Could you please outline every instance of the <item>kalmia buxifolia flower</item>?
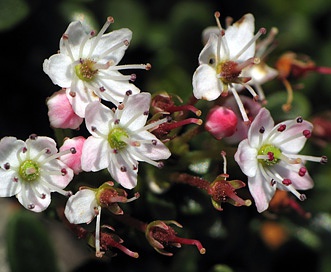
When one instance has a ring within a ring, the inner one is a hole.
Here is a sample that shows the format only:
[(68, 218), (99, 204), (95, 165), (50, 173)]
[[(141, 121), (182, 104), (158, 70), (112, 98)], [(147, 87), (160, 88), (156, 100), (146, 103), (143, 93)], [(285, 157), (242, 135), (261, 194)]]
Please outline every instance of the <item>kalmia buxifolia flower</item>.
[(245, 183), (239, 180), (234, 180), (226, 181), (229, 176), (227, 173), (227, 167), (226, 154), (223, 150), (221, 153), (224, 161), (223, 174), (218, 175), (214, 181), (210, 183), (210, 182), (200, 177), (184, 173), (179, 174), (175, 174), (171, 177), (173, 181), (178, 182), (185, 183), (203, 190), (209, 195), (211, 196), (211, 200), (213, 205), (216, 210), (222, 211), (223, 209), (220, 205), (225, 202), (232, 204), (234, 206), (250, 206), (252, 202), (248, 199), (244, 200), (237, 195), (236, 190), (245, 187), (246, 185)]
[(318, 157), (298, 154), (304, 146), (305, 142), (311, 135), (313, 127), (311, 123), (299, 117), (293, 120), (288, 120), (275, 125), (268, 109), (262, 108), (252, 123), (248, 133), (248, 138), (239, 143), (237, 152), (235, 154), (235, 159), (243, 172), (248, 178), (248, 187), (254, 199), (258, 212), (264, 212), (268, 207), (271, 199), (275, 193), (276, 189), (286, 190), (292, 192), (296, 197), (302, 201), (306, 199), (305, 195), (298, 192), (297, 190), (306, 190), (313, 187), (313, 181), (308, 172), (304, 164), (307, 161), (326, 163), (328, 159), (324, 156)]
[(78, 129), (83, 122), (83, 118), (77, 115), (74, 111), (71, 104), (68, 99), (65, 90), (61, 89), (60, 91), (56, 92), (50, 97), (46, 101), (48, 108), (48, 114), (49, 120), (51, 127), (55, 128), (70, 129)]
[(100, 231), (101, 209), (106, 208), (110, 211), (115, 214), (123, 214), (123, 211), (117, 203), (126, 203), (135, 200), (140, 194), (136, 194), (133, 198), (128, 199), (126, 191), (122, 189), (113, 187), (114, 183), (109, 181), (104, 183), (98, 188), (80, 187), (79, 191), (70, 197), (69, 198), (66, 204), (64, 212), (66, 219), (72, 224), (80, 224), (85, 223), (89, 224), (97, 216), (96, 223), (95, 237), (95, 241), (96, 257), (102, 257), (104, 252), (101, 251), (100, 240)]
[(279, 75), (279, 79), (281, 80), (285, 87), (288, 95), (286, 103), (282, 106), (284, 111), (288, 111), (291, 109), (293, 100), (293, 89), (291, 84), (289, 80), (290, 77), (296, 78), (300, 78), (305, 76), (309, 72), (313, 71), (322, 74), (331, 74), (331, 68), (327, 67), (317, 66), (308, 56), (304, 55), (299, 55), (293, 52), (287, 52), (282, 54), (276, 62), (275, 66), (278, 71)]
[(110, 109), (99, 102), (94, 102), (89, 104), (86, 109), (86, 116), (85, 121), (87, 128), (92, 135), (86, 139), (82, 152), (82, 169), (85, 171), (98, 171), (107, 168), (113, 179), (127, 189), (131, 189), (137, 185), (138, 161), (143, 161), (158, 167), (162, 167), (163, 163), (156, 160), (168, 159), (171, 154), (167, 147), (149, 131), (154, 128), (167, 121), (166, 118), (157, 121), (147, 125), (145, 125), (148, 117), (151, 99), (150, 93), (141, 93), (133, 95), (128, 91), (126, 97), (123, 102), (114, 112)]
[(224, 30), (219, 21), (220, 14), (216, 11), (215, 16), (219, 29), (219, 34), (210, 33), (208, 41), (202, 50), (199, 56), (199, 66), (194, 73), (192, 81), (193, 85), (193, 93), (196, 98), (211, 101), (216, 99), (220, 96), (227, 96), (229, 91), (234, 95), (243, 118), (245, 122), (249, 122), (242, 103), (238, 95), (237, 89), (244, 87), (252, 94), (256, 101), (258, 96), (252, 87), (247, 83), (251, 78), (247, 71), (249, 67), (259, 63), (260, 59), (255, 57), (255, 43), (258, 38), (267, 31), (262, 27), (255, 36), (254, 33), (254, 18), (252, 14), (246, 14), (234, 24), (229, 26)]
[(232, 136), (236, 131), (238, 120), (236, 115), (231, 109), (221, 106), (214, 106), (208, 113), (206, 118), (205, 127), (206, 131), (207, 131), (218, 140), (221, 140), (222, 138)]
[(58, 153), (55, 141), (48, 137), (32, 134), (25, 142), (14, 137), (5, 137), (0, 140), (0, 174), (1, 178), (0, 189), (0, 197), (9, 197), (15, 195), (20, 203), (27, 209), (36, 212), (44, 211), (50, 204), (51, 200), (51, 192), (57, 192), (66, 196), (72, 193), (63, 190), (73, 178), (73, 171), (64, 163), (57, 158), (63, 155), (76, 152), (74, 148), (70, 147)]
[(183, 245), (195, 245), (198, 249), (201, 254), (205, 254), (206, 250), (198, 240), (191, 239), (178, 237), (176, 231), (169, 225), (172, 224), (178, 227), (183, 228), (178, 222), (171, 220), (165, 221), (157, 220), (148, 224), (146, 228), (145, 233), (146, 238), (150, 244), (155, 250), (161, 254), (168, 256), (172, 256), (174, 254), (164, 250), (165, 247), (175, 247), (179, 248)]
[(68, 28), (62, 36), (60, 42), (60, 49), (58, 53), (45, 60), (43, 64), (44, 72), (50, 77), (54, 84), (66, 89), (67, 97), (75, 113), (81, 117), (85, 117), (85, 108), (91, 102), (101, 99), (111, 102), (117, 106), (123, 99), (127, 90), (131, 90), (133, 94), (141, 91), (129, 81), (135, 81), (136, 74), (124, 75), (118, 71), (126, 69), (143, 69), (150, 70), (151, 64), (127, 65), (118, 65), (130, 43), (132, 37), (132, 33), (129, 29), (124, 28), (104, 34), (108, 27), (113, 21), (113, 17), (108, 17), (106, 22), (98, 34), (95, 36), (95, 31), (91, 30), (89, 26), (80, 21), (75, 21), (69, 24)]

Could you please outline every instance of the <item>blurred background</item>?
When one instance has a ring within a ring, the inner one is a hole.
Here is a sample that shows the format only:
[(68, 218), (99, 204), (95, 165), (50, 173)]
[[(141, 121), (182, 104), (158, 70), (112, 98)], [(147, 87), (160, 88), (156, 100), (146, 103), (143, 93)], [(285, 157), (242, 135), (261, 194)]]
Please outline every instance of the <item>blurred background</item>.
[[(245, 1), (235, 0), (92, 0), (0, 0), (0, 102), (0, 137), (13, 136), (24, 140), (32, 133), (54, 137), (54, 132), (49, 124), (45, 99), (59, 89), (42, 70), (42, 62), (58, 51), (60, 38), (70, 22), (83, 14), (96, 30), (100, 29), (108, 16), (114, 17), (115, 21), (108, 30), (129, 27), (133, 32), (133, 39), (121, 63), (152, 63), (151, 71), (138, 71), (135, 83), (143, 91), (154, 92), (163, 90), (179, 95), (186, 102), (192, 94), (192, 76), (198, 64), (198, 55), (203, 47), (201, 37), (202, 30), (208, 26), (215, 26), (214, 11), (220, 11), (222, 25), (226, 16), (231, 16), (235, 21), (248, 12), (255, 14), (256, 29), (264, 27), (268, 30), (275, 25), (279, 30), (277, 37), (278, 46), (268, 56), (267, 62), (272, 67), (282, 53), (289, 51), (307, 55), (319, 66), (331, 66), (331, 2), (327, 0), (277, 0), (272, 1), (258, 0)], [(307, 192), (308, 200), (299, 204), (313, 216), (308, 220), (292, 210), (268, 215), (257, 214), (254, 204), (248, 208), (238, 208), (224, 204), (224, 212), (218, 212), (211, 206), (209, 198), (199, 191), (182, 185), (174, 186), (161, 197), (151, 192), (146, 192), (144, 206), (139, 202), (132, 204), (130, 212), (145, 220), (158, 219), (175, 219), (185, 227), (181, 235), (200, 240), (207, 250), (206, 255), (200, 255), (195, 247), (184, 246), (181, 250), (174, 249), (174, 257), (161, 256), (148, 245), (143, 236), (138, 235), (128, 228), (115, 227), (130, 249), (139, 252), (141, 258), (133, 259), (120, 252), (116, 257), (95, 260), (93, 250), (89, 249), (53, 218), (52, 209), (45, 216), (28, 213), (16, 203), (15, 199), (1, 199), (0, 222), (0, 255), (3, 271), (23, 271), (19, 266), (10, 270), (8, 261), (26, 264), (22, 259), (30, 259), (31, 263), (41, 263), (36, 269), (24, 271), (44, 271), (45, 267), (57, 271), (156, 271), (207, 272), (331, 271), (331, 175), (330, 166), (308, 165), (316, 185), (313, 190)], [(295, 93), (294, 110), (289, 115), (300, 115), (308, 119), (327, 114), (331, 107), (331, 75), (323, 75), (313, 72), (292, 81), (293, 86), (302, 86)], [(275, 80), (263, 86), (273, 114), (277, 113), (286, 93), (284, 86), (280, 81)], [(305, 153), (316, 155), (330, 155), (330, 136), (325, 139), (315, 139), (304, 149)], [(233, 171), (232, 178), (246, 178)], [(276, 120), (288, 116), (280, 113), (275, 116)], [(8, 258), (7, 248), (15, 252)], [(229, 158), (230, 170), (234, 160)], [(34, 232), (37, 240), (31, 240)]]

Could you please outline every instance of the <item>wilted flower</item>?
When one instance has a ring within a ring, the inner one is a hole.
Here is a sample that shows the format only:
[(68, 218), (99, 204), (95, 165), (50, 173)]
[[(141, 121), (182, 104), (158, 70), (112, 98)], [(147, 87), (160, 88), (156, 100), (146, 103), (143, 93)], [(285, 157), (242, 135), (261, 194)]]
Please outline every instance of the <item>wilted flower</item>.
[(205, 254), (206, 250), (198, 240), (183, 238), (176, 236), (175, 230), (169, 225), (172, 224), (178, 227), (183, 227), (177, 222), (172, 220), (166, 221), (157, 220), (152, 222), (148, 224), (146, 228), (145, 233), (146, 238), (150, 244), (155, 250), (161, 254), (168, 256), (172, 256), (173, 254), (164, 250), (165, 246), (181, 247), (182, 244), (195, 245), (198, 249), (201, 254)]
[(241, 142), (235, 155), (235, 159), (239, 165), (244, 174), (248, 176), (248, 187), (255, 201), (258, 211), (261, 212), (267, 209), (270, 201), (276, 190), (276, 188), (289, 191), (301, 200), (307, 199), (305, 195), (298, 192), (297, 190), (306, 190), (313, 187), (313, 181), (309, 175), (304, 163), (306, 161), (312, 161), (324, 163), (328, 160), (325, 156), (319, 157), (300, 155), (298, 153), (303, 147), (307, 139), (311, 136), (312, 124), (299, 117), (293, 120), (289, 120), (274, 126), (274, 122), (267, 109), (262, 108), (252, 123), (248, 133), (248, 138)]
[(128, 81), (135, 81), (136, 75), (122, 75), (118, 70), (129, 69), (151, 69), (150, 64), (142, 65), (118, 65), (124, 55), (132, 37), (132, 33), (129, 29), (125, 28), (104, 34), (106, 30), (113, 21), (113, 17), (108, 17), (106, 22), (100, 31), (97, 35), (86, 25), (79, 21), (75, 21), (70, 24), (60, 40), (60, 51), (44, 61), (43, 66), (44, 72), (50, 77), (54, 84), (66, 89), (67, 96), (76, 114), (81, 117), (85, 117), (85, 108), (87, 104), (100, 98), (113, 103), (117, 106), (123, 99), (127, 90), (131, 90), (134, 93), (140, 93), (139, 89)]
[(75, 148), (69, 148), (59, 153), (54, 140), (48, 137), (32, 135), (25, 142), (14, 137), (4, 137), (0, 142), (0, 174), (1, 178), (0, 189), (0, 197), (7, 197), (15, 195), (18, 200), (25, 208), (35, 212), (40, 212), (44, 210), (50, 205), (51, 199), (50, 192), (57, 192), (64, 195), (68, 195), (72, 193), (63, 190), (73, 178), (73, 171), (58, 158), (62, 155), (75, 152)]
[(84, 144), (82, 154), (82, 169), (85, 171), (97, 171), (107, 168), (113, 178), (123, 186), (128, 189), (135, 187), (137, 183), (138, 161), (144, 161), (160, 168), (163, 164), (155, 160), (167, 159), (171, 154), (167, 147), (151, 133), (147, 130), (158, 126), (168, 120), (163, 119), (150, 124), (146, 125), (150, 105), (151, 97), (150, 93), (142, 93), (134, 95), (128, 92), (126, 98), (120, 106), (115, 112), (98, 102), (91, 103), (86, 109), (86, 118), (85, 120), (87, 128), (92, 135), (88, 137)]
[(231, 91), (237, 102), (243, 117), (244, 121), (249, 122), (246, 114), (237, 92), (236, 88), (240, 88), (243, 86), (250, 91), (256, 100), (258, 97), (253, 88), (247, 82), (251, 79), (247, 72), (247, 68), (260, 62), (259, 58), (254, 58), (255, 50), (255, 41), (266, 31), (262, 27), (255, 36), (253, 35), (254, 29), (254, 18), (252, 14), (247, 14), (237, 22), (223, 30), (219, 21), (219, 13), (215, 13), (219, 29), (219, 34), (210, 33), (209, 39), (199, 56), (199, 66), (193, 76), (193, 90), (194, 96), (198, 99), (204, 99), (209, 101), (217, 99), (220, 95), (225, 96)]
[(123, 212), (121, 208), (119, 207), (118, 202), (124, 203), (132, 201), (136, 199), (140, 195), (137, 195), (129, 200), (127, 197), (127, 193), (123, 189), (113, 188), (113, 182), (106, 182), (98, 188), (95, 189), (86, 187), (80, 187), (79, 191), (74, 195), (69, 198), (66, 205), (64, 213), (68, 221), (72, 224), (80, 224), (85, 223), (89, 224), (97, 216), (95, 236), (96, 257), (102, 257), (103, 253), (100, 246), (100, 231), (101, 209), (104, 208), (108, 208), (112, 213), (117, 214), (122, 214)]

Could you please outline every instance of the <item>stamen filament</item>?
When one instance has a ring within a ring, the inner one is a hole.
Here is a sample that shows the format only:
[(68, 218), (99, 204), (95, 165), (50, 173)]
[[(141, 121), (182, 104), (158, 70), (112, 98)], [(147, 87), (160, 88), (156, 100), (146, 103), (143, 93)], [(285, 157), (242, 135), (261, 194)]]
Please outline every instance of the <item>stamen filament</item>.
[(246, 123), (250, 123), (250, 122), (245, 109), (243, 104), (237, 92), (233, 86), (232, 88), (230, 88), (231, 91), (236, 101), (238, 106), (244, 122)]
[(156, 128), (161, 124), (168, 122), (168, 118), (165, 118), (161, 119), (157, 121), (151, 123), (147, 125), (146, 125), (143, 127), (134, 131), (136, 133), (138, 133), (142, 131), (149, 130)]
[(101, 206), (98, 206), (97, 209), (98, 209), (97, 213), (98, 213), (96, 217), (96, 222), (95, 239), (96, 257), (100, 257), (99, 258), (103, 256), (103, 252), (101, 252), (100, 247), (100, 229), (101, 211)]

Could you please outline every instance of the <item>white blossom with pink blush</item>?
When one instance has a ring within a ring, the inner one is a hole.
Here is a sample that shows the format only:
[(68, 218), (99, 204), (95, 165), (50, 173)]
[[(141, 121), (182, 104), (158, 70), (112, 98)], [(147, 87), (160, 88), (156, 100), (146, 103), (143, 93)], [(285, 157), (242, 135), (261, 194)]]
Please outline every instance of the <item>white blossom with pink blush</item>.
[(72, 106), (67, 97), (66, 92), (63, 88), (61, 91), (55, 92), (52, 96), (47, 99), (48, 113), (50, 124), (53, 128), (72, 129), (76, 129), (80, 126), (83, 121), (83, 118), (79, 117), (73, 110)]
[(198, 99), (204, 99), (209, 101), (217, 99), (220, 95), (225, 96), (230, 92), (234, 95), (243, 117), (244, 121), (249, 121), (239, 97), (236, 89), (244, 87), (250, 91), (255, 99), (258, 97), (252, 87), (248, 85), (251, 76), (247, 72), (248, 68), (255, 64), (259, 63), (259, 58), (255, 58), (255, 43), (261, 34), (265, 33), (265, 29), (261, 28), (255, 36), (254, 33), (254, 16), (251, 14), (246, 14), (238, 21), (232, 25), (230, 25), (224, 30), (222, 28), (218, 18), (220, 14), (216, 13), (215, 16), (217, 20), (219, 30), (219, 34), (209, 32), (209, 37), (208, 41), (202, 50), (199, 56), (199, 66), (194, 73), (192, 81), (193, 87), (193, 94)]
[(82, 173), (81, 161), (81, 157), (83, 145), (86, 139), (82, 136), (78, 136), (76, 137), (70, 138), (66, 138), (63, 144), (60, 148), (60, 151), (64, 151), (70, 148), (74, 147), (76, 151), (75, 154), (66, 154), (59, 157), (60, 160), (62, 161), (73, 170), (76, 175), (78, 175), (81, 171)]
[(124, 187), (128, 189), (135, 187), (137, 183), (138, 161), (144, 161), (158, 167), (162, 166), (162, 163), (157, 161), (167, 159), (171, 154), (168, 148), (148, 130), (168, 121), (164, 119), (145, 126), (148, 116), (152, 96), (148, 93), (142, 93), (133, 95), (129, 92), (121, 105), (114, 112), (99, 102), (94, 102), (88, 105), (86, 109), (86, 117), (85, 121), (87, 128), (92, 135), (86, 139), (82, 152), (82, 169), (85, 171), (97, 171), (107, 168), (114, 180), (118, 182)]
[(91, 102), (101, 99), (112, 102), (117, 106), (122, 101), (126, 91), (130, 90), (134, 93), (139, 93), (140, 91), (137, 87), (130, 82), (136, 78), (135, 74), (127, 75), (120, 74), (119, 70), (128, 69), (150, 69), (150, 65), (138, 64), (140, 65), (117, 65), (123, 57), (132, 37), (132, 33), (129, 29), (125, 28), (117, 30), (104, 34), (108, 27), (113, 22), (113, 18), (108, 17), (106, 22), (100, 31), (96, 36), (94, 31), (90, 30), (90, 27), (79, 21), (75, 21), (70, 24), (60, 40), (60, 51), (44, 61), (43, 66), (44, 72), (50, 77), (54, 84), (66, 89), (66, 93), (75, 113), (81, 117), (85, 117), (85, 108)]
[(71, 148), (59, 153), (54, 140), (48, 137), (32, 135), (25, 142), (14, 137), (4, 137), (0, 142), (0, 175), (1, 179), (0, 186), (0, 197), (9, 197), (15, 195), (20, 203), (27, 209), (36, 212), (40, 212), (44, 210), (50, 205), (51, 199), (51, 192), (57, 192), (64, 195), (68, 195), (71, 193), (63, 190), (73, 178), (73, 171), (66, 165), (57, 158), (63, 154), (74, 153), (75, 149)]
[(237, 152), (235, 154), (235, 159), (243, 172), (248, 178), (248, 187), (255, 201), (258, 212), (262, 212), (266, 210), (272, 197), (277, 189), (286, 190), (292, 192), (295, 196), (301, 200), (307, 199), (305, 195), (298, 192), (297, 190), (306, 190), (313, 187), (313, 181), (304, 165), (305, 161), (312, 161), (324, 163), (328, 160), (325, 156), (317, 157), (302, 155), (298, 154), (304, 146), (307, 139), (311, 136), (311, 132), (313, 127), (311, 123), (299, 117), (293, 120), (285, 121), (279, 124), (275, 125), (268, 109), (262, 108), (252, 123), (248, 133), (248, 138), (240, 142)]

